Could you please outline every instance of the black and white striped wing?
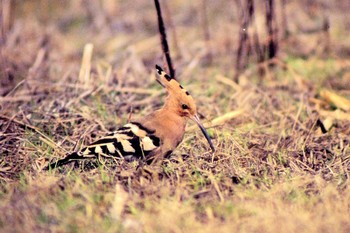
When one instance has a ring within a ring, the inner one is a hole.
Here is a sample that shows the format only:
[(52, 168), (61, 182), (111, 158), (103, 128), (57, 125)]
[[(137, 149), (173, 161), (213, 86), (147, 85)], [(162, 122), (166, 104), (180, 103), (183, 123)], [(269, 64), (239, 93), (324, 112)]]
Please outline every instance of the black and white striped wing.
[(133, 122), (127, 124), (121, 128), (109, 134), (95, 142), (84, 148), (80, 152), (83, 157), (88, 157), (100, 155), (113, 156), (122, 157), (131, 156), (137, 158), (143, 157), (143, 156), (147, 157), (148, 154), (160, 146), (160, 139), (154, 135), (154, 131), (145, 128), (139, 123)]
[(70, 154), (63, 159), (49, 165), (47, 168), (51, 168), (60, 166), (68, 163), (74, 160), (81, 159), (90, 158), (94, 158), (100, 155), (105, 156), (123, 157), (128, 159), (133, 158), (147, 158), (148, 155), (155, 150), (160, 147), (160, 140), (154, 133), (156, 132), (143, 127), (140, 123), (132, 122), (127, 124), (115, 131), (94, 142), (77, 152), (74, 152)]

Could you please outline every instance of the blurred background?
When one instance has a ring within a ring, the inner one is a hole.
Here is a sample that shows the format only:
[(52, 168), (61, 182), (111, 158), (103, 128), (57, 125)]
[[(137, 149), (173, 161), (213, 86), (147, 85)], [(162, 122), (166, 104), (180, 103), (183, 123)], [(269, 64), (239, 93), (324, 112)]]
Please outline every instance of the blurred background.
[[(194, 67), (214, 65), (230, 77), (238, 81), (238, 76), (249, 64), (260, 63), (274, 57), (285, 59), (289, 57), (299, 57), (348, 58), (350, 51), (350, 39), (349, 35), (350, 21), (350, 2), (345, 0), (333, 1), (318, 0), (298, 1), (278, 0), (258, 1), (246, 0), (216, 1), (201, 0), (189, 1), (177, 0), (173, 1), (161, 1), (162, 10), (175, 67), (179, 74)], [(45, 61), (47, 68), (36, 74), (36, 78), (51, 72), (50, 79), (60, 79), (65, 72), (78, 72), (84, 45), (92, 42), (94, 46), (93, 59), (106, 66), (112, 66), (114, 70), (127, 69), (132, 66), (136, 75), (153, 68), (155, 61), (162, 61), (162, 56), (158, 32), (157, 18), (153, 1), (77, 0), (72, 1), (64, 0), (60, 1), (38, 0), (2, 0), (1, 8), (1, 95), (5, 95), (20, 80), (26, 77), (41, 48), (45, 48)]]

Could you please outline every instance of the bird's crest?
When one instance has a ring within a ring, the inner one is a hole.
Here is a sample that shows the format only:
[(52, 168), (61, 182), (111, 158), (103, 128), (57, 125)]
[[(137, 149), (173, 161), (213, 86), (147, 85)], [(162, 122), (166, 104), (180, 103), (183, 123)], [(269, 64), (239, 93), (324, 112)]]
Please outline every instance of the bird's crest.
[(189, 92), (183, 88), (183, 86), (179, 83), (172, 77), (165, 72), (160, 66), (156, 65), (157, 72), (159, 76), (157, 77), (157, 81), (164, 87), (168, 90), (169, 93), (174, 93), (172, 92), (179, 93), (183, 93), (188, 96), (190, 96)]
[(167, 89), (169, 95), (168, 96), (165, 103), (164, 108), (170, 111), (176, 112), (176, 114), (182, 117), (186, 117), (196, 122), (199, 127), (210, 145), (212, 151), (216, 151), (207, 132), (201, 123), (198, 116), (195, 102), (191, 95), (172, 77), (167, 74), (160, 66), (156, 65), (158, 75), (157, 80), (161, 85)]
[(164, 87), (165, 87), (168, 93), (168, 96), (166, 101), (165, 106), (176, 109), (178, 110), (180, 115), (185, 116), (189, 115), (188, 114), (192, 115), (196, 114), (196, 105), (194, 100), (187, 90), (178, 82), (172, 77), (165, 72), (160, 66), (156, 65), (157, 72), (158, 76), (157, 77), (157, 81)]

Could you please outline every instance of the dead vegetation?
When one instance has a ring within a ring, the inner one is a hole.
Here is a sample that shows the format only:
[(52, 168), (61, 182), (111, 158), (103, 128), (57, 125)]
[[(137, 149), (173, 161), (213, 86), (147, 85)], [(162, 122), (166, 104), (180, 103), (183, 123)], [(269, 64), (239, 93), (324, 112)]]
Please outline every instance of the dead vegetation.
[[(238, 39), (238, 16), (233, 9), (236, 4), (223, 1), (175, 1), (168, 4), (174, 27), (167, 30), (178, 80), (184, 84), (194, 97), (218, 152), (212, 155), (200, 132), (190, 126), (180, 147), (160, 166), (145, 166), (140, 168), (138, 163), (128, 163), (122, 160), (102, 158), (98, 161), (87, 161), (67, 166), (55, 171), (45, 172), (41, 170), (50, 160), (59, 158), (136, 117), (151, 112), (161, 105), (163, 93), (154, 80), (154, 64), (163, 62), (159, 40), (155, 10), (151, 3), (139, 1), (133, 3), (121, 1), (76, 1), (53, 3), (46, 1), (28, 1), (15, 5), (7, 26), (1, 35), (0, 145), (0, 229), (4, 232), (261, 232), (350, 232), (350, 207), (349, 185), (350, 161), (349, 62), (348, 55), (350, 41), (344, 27), (349, 23), (347, 1), (340, 1), (343, 7), (327, 2), (329, 9), (331, 51), (325, 55), (324, 33), (320, 23), (323, 0), (311, 5), (304, 12), (298, 2), (284, 2), (288, 18), (288, 39), (281, 41), (278, 58), (258, 64), (251, 64), (239, 74), (239, 83), (233, 82), (235, 52)], [(173, 50), (172, 37), (176, 30), (177, 48)], [(258, 77), (261, 67), (265, 71), (263, 77)], [(204, 7), (207, 19), (200, 18)], [(3, 0), (3, 13), (7, 6)]]

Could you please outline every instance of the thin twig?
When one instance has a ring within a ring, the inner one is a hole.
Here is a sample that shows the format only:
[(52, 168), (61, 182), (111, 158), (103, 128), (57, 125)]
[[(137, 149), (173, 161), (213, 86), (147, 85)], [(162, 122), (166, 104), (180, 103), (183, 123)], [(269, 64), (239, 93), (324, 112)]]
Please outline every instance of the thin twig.
[(166, 35), (166, 31), (163, 20), (162, 16), (161, 11), (160, 5), (158, 0), (155, 0), (155, 4), (157, 12), (158, 19), (159, 31), (161, 39), (162, 47), (167, 62), (170, 75), (173, 78), (175, 78), (175, 71), (173, 67), (171, 58), (169, 48), (167, 41)]

